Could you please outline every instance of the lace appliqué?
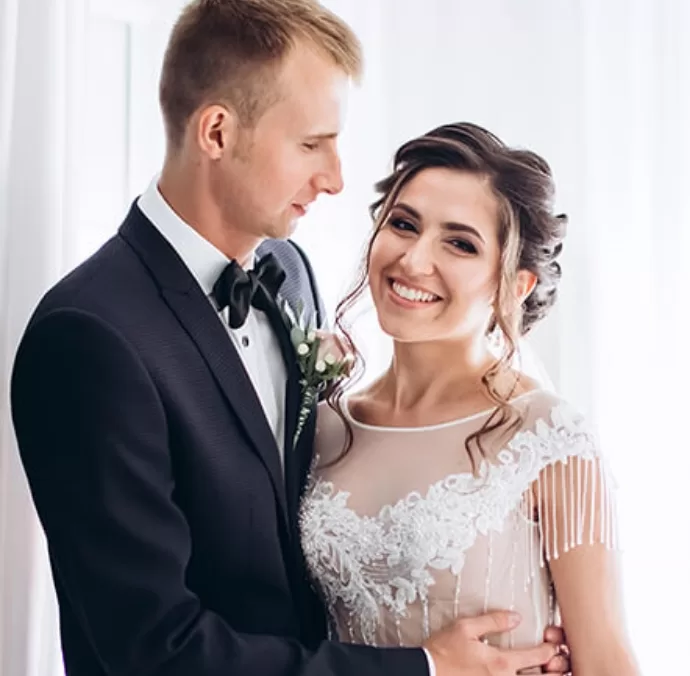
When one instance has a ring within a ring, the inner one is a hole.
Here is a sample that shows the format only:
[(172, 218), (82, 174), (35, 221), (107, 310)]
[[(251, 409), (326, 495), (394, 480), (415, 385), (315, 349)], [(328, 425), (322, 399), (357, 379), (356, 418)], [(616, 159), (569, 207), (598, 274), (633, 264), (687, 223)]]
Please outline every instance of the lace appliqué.
[(530, 485), (539, 479), (544, 468), (557, 462), (567, 464), (569, 458), (593, 459), (598, 456), (594, 440), (583, 424), (583, 419), (564, 403), (552, 408), (549, 422), (538, 420), (533, 431), (518, 432), (493, 462), (481, 461), (478, 476), (467, 473), (453, 474), (430, 486), (425, 495), (413, 492), (393, 505), (385, 505), (376, 516), (361, 516), (348, 507), (349, 494), (311, 472), (300, 515), (302, 545), (310, 571), (324, 595), (332, 614), (336, 604), (341, 603), (351, 617), (356, 617), (364, 642), (374, 644), (380, 608), (385, 608), (397, 621), (408, 616), (408, 607), (415, 602), (425, 603), (434, 580), (432, 570), (449, 570), (458, 577), (464, 565), (465, 554), (479, 536), (502, 531), (508, 516), (520, 506)]

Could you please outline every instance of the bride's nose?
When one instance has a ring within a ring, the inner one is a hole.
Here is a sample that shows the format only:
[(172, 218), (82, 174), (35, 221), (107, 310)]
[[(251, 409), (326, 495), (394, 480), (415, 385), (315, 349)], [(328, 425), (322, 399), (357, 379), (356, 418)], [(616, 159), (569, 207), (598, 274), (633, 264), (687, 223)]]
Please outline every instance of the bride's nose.
[(435, 266), (434, 257), (434, 244), (432, 239), (422, 235), (414, 240), (410, 240), (409, 246), (400, 260), (400, 264), (403, 270), (408, 274), (412, 276), (423, 276), (432, 274)]

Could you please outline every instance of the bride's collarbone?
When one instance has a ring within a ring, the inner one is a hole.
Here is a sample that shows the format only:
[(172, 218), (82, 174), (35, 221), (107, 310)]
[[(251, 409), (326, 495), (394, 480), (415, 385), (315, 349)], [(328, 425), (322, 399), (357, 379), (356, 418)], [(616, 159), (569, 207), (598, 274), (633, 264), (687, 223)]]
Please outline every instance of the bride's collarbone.
[(351, 398), (348, 402), (349, 413), (357, 422), (367, 425), (382, 427), (401, 427), (408, 428), (432, 426), (459, 421), (485, 413), (489, 413), (497, 406), (490, 398), (481, 393), (477, 393), (460, 399), (451, 400), (430, 404), (421, 403), (412, 405), (403, 409), (395, 409), (393, 402), (364, 395)]

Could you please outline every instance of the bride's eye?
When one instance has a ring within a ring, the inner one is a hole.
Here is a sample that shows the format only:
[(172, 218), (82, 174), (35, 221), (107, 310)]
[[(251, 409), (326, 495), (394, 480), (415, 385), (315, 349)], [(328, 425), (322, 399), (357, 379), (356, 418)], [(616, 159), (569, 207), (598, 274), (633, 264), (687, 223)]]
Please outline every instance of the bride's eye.
[(416, 232), (417, 230), (415, 226), (410, 221), (405, 219), (401, 217), (394, 217), (389, 220), (390, 226), (395, 230), (402, 232)]
[(450, 244), (457, 249), (465, 253), (470, 254), (476, 254), (478, 251), (475, 245), (470, 242), (470, 241), (462, 239), (454, 239), (450, 240)]

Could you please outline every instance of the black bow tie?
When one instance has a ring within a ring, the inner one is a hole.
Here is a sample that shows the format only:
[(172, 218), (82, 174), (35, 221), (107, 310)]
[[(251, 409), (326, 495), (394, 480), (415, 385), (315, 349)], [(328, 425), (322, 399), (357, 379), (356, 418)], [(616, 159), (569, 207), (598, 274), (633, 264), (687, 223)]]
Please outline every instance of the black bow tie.
[(276, 306), (276, 296), (278, 291), (286, 278), (286, 274), (276, 259), (273, 254), (266, 254), (259, 262), (254, 269), (245, 271), (235, 260), (231, 261), (223, 271), (214, 285), (212, 293), (219, 309), (229, 308), (228, 325), (234, 329), (241, 327), (246, 320), (251, 305), (264, 312), (271, 312)]

